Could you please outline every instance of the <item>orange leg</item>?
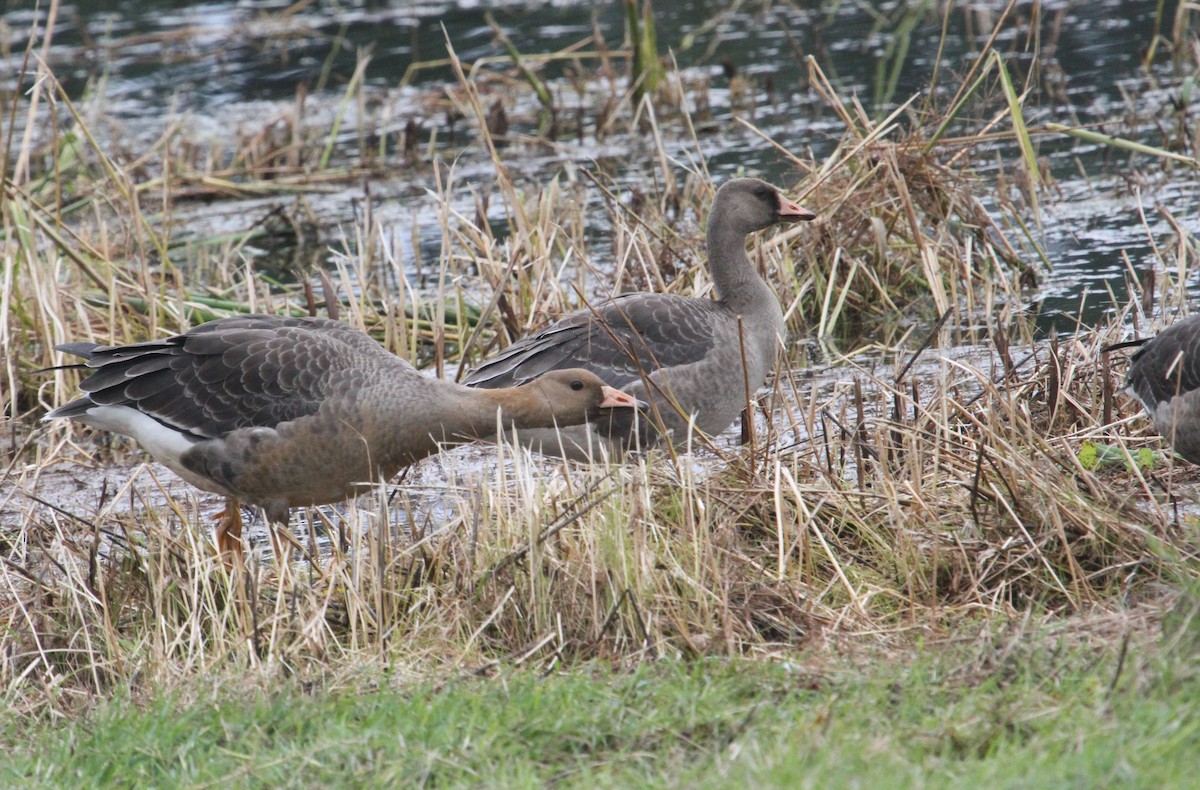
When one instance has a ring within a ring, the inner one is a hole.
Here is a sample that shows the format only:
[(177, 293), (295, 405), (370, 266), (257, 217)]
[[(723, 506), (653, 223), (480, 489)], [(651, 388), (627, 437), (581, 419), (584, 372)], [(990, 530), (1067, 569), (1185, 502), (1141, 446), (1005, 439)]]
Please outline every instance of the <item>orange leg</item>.
[(221, 556), (229, 568), (239, 567), (244, 564), (244, 553), (242, 541), (242, 521), (239, 504), (236, 499), (226, 498), (226, 508), (217, 515), (216, 536), (216, 543)]

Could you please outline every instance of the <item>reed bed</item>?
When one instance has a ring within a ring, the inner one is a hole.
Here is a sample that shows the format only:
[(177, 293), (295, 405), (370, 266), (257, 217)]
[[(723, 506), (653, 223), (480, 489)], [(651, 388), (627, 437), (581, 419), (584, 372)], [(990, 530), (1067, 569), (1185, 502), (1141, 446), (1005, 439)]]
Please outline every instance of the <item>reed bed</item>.
[[(516, 664), (545, 668), (589, 659), (620, 663), (718, 654), (777, 656), (803, 650), (890, 651), (979, 623), (1036, 613), (1052, 619), (1124, 611), (1133, 601), (1164, 601), (1195, 582), (1194, 471), (1171, 459), (1119, 391), (1123, 362), (1100, 351), (1125, 336), (1127, 319), (1149, 330), (1154, 302), (1176, 304), (1200, 257), (1188, 231), (1160, 251), (1159, 278), (1106, 327), (1040, 343), (1012, 312), (1039, 265), (1037, 249), (1018, 222), (1002, 226), (982, 204), (970, 154), (995, 131), (944, 139), (946, 114), (900, 128), (899, 113), (876, 121), (836, 93), (813, 62), (809, 76), (846, 132), (827, 162), (784, 151), (800, 179), (790, 191), (821, 210), (819, 222), (755, 239), (752, 253), (783, 299), (793, 335), (745, 445), (697, 439), (693, 454), (658, 451), (611, 466), (558, 464), (505, 447), (486, 450), (486, 464), (444, 486), (435, 524), (421, 503), (387, 488), (295, 527), (301, 548), (286, 559), (258, 555), (244, 571), (228, 572), (217, 559), (205, 526), (215, 503), (169, 485), (159, 470), (95, 497), (71, 497), (45, 483), (63, 469), (139, 462), (128, 442), (35, 420), (76, 391), (77, 373), (55, 369), (54, 344), (83, 338), (118, 343), (157, 336), (236, 311), (325, 313), (371, 332), (390, 348), (444, 375), (590, 298), (627, 287), (706, 294), (701, 227), (715, 187), (702, 166), (680, 166), (676, 146), (698, 145), (685, 102), (656, 115), (655, 91), (680, 91), (679, 75), (636, 80), (603, 118), (609, 128), (648, 129), (659, 189), (633, 191), (600, 169), (531, 183), (506, 166), (496, 117), (479, 88), (489, 80), (450, 51), (456, 82), (434, 101), (452, 103), (493, 165), (493, 183), (465, 207), (455, 168), (423, 158), (415, 129), (375, 128), (394, 141), (342, 168), (346, 113), (312, 123), (302, 106), (221, 151), (178, 156), (181, 139), (167, 135), (147, 159), (119, 167), (45, 71), (24, 120), (33, 133), (14, 152), (29, 172), (4, 181), (1, 345), (7, 441), (0, 526), (0, 695), (19, 715), (70, 715), (115, 690), (169, 686), (204, 673), (265, 683), (284, 674), (322, 682), (367, 667), (441, 679)], [(380, 162), (419, 169), (436, 194), (442, 243), (428, 288), (415, 289), (401, 243), (374, 218), (369, 192), (329, 267), (290, 286), (257, 267), (247, 245), (307, 245), (303, 212), (291, 207), (274, 236), (267, 225), (179, 252), (168, 217), (201, 190), (281, 194), (369, 174)], [(78, 130), (67, 169), (67, 140), (33, 105), (38, 95), (67, 109)], [(596, 196), (610, 227), (610, 245), (599, 255), (586, 234), (589, 195)], [(532, 59), (513, 50), (502, 68), (518, 82)], [(1080, 451), (1090, 442), (1122, 462), (1094, 465)], [(964, 328), (983, 324), (986, 343), (961, 350)], [(508, 233), (499, 239), (486, 216), (502, 205)], [(1031, 130), (1014, 120), (1005, 133), (1014, 144)], [(361, 73), (345, 102), (363, 107)], [(538, 94), (532, 117), (554, 100)], [(1021, 105), (997, 100), (1011, 118)]]

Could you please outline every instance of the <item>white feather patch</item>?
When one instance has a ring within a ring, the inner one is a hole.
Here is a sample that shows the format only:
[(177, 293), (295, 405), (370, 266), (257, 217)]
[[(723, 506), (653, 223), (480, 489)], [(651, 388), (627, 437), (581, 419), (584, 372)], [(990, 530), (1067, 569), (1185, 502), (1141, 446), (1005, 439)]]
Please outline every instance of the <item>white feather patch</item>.
[(116, 405), (102, 405), (89, 408), (85, 416), (75, 418), (80, 422), (100, 429), (122, 434), (133, 438), (156, 460), (175, 470), (181, 469), (180, 457), (195, 443), (183, 434), (131, 407)]

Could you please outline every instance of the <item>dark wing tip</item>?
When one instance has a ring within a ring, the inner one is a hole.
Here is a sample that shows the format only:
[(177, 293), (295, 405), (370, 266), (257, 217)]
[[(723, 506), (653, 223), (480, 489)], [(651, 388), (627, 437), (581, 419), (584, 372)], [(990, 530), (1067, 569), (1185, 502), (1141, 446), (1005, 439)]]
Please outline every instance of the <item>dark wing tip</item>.
[(90, 342), (70, 342), (54, 346), (54, 349), (59, 351), (86, 359), (90, 359), (93, 356), (96, 349), (101, 348), (101, 344)]

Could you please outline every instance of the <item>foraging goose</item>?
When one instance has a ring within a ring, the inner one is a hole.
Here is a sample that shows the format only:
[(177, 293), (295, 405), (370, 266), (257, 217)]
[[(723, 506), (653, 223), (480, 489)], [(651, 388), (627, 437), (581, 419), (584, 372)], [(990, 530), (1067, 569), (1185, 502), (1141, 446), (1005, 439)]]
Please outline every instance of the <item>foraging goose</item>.
[(216, 530), (220, 550), (241, 554), (239, 500), (261, 506), (271, 524), (287, 525), (290, 508), (342, 501), (437, 450), (439, 443), (462, 443), (496, 432), (497, 421), (520, 428), (544, 428), (582, 423), (612, 409), (635, 408), (640, 403), (584, 369), (557, 371), (523, 386), (487, 391), (426, 377), (363, 333), (333, 320), (254, 315), (216, 320), (170, 338), (122, 346), (70, 343), (57, 348), (88, 360), (79, 366), (93, 371), (80, 385), (86, 395), (49, 412), (43, 420), (68, 418), (135, 438), (155, 459), (198, 488), (224, 495), (228, 503)]
[(784, 197), (775, 187), (756, 178), (728, 180), (717, 192), (708, 221), (706, 238), (709, 267), (719, 300), (641, 292), (620, 295), (597, 306), (575, 312), (538, 333), (519, 340), (474, 370), (462, 382), (475, 388), (503, 387), (523, 378), (567, 367), (587, 368), (605, 380), (650, 403), (650, 411), (639, 419), (634, 410), (554, 434), (528, 430), (521, 437), (537, 450), (585, 460), (600, 446), (612, 454), (653, 444), (664, 431), (678, 444), (687, 440), (690, 415), (696, 429), (713, 436), (726, 428), (745, 408), (747, 397), (761, 386), (772, 366), (785, 326), (778, 299), (746, 255), (746, 235), (784, 221), (813, 220), (817, 215)]
[(1127, 375), (1127, 391), (1139, 400), (1153, 420), (1156, 431), (1163, 436), (1178, 454), (1188, 461), (1200, 465), (1200, 315), (1174, 323), (1151, 339), (1119, 344), (1115, 347), (1137, 344), (1143, 345), (1131, 358), (1131, 366)]

